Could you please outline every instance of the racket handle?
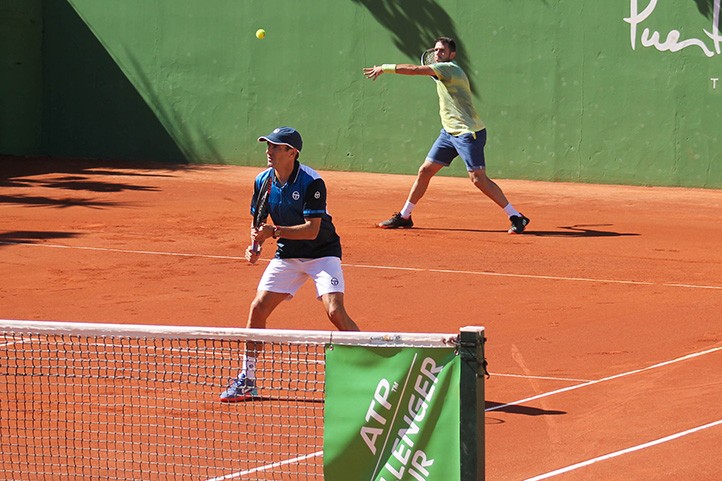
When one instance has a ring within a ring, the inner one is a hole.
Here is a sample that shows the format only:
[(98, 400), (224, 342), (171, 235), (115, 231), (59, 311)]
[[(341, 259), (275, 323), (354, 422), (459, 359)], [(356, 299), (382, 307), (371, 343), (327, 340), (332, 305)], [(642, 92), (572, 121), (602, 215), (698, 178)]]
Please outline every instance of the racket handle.
[(257, 242), (253, 241), (252, 244), (251, 248), (253, 252), (257, 254), (260, 253), (261, 249), (261, 245)]

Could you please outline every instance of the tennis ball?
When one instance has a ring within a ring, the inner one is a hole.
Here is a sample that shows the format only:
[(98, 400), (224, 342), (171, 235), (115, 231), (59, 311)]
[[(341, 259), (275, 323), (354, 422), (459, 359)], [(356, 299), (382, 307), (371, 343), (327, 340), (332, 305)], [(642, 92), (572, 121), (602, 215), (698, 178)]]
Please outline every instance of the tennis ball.
[(256, 32), (256, 36), (258, 39), (262, 39), (265, 37), (266, 33), (267, 32), (263, 29), (258, 29)]

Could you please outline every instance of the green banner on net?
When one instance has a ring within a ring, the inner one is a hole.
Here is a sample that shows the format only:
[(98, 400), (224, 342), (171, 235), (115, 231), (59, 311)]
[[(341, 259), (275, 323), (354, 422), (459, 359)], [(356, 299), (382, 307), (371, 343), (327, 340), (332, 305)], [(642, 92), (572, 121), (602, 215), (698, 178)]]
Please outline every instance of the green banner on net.
[(334, 345), (326, 348), (326, 395), (324, 413), (324, 476), (326, 481), (451, 481), (460, 479), (459, 400), (459, 360), (452, 348), (401, 348), (344, 346)]

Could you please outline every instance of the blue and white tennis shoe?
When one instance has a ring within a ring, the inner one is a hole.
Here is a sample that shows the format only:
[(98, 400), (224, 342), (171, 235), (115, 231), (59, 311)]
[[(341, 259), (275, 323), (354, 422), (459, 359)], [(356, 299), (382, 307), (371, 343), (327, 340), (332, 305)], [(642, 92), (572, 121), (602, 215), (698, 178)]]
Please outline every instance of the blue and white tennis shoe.
[(244, 373), (242, 375), (235, 379), (220, 396), (220, 402), (236, 402), (249, 400), (258, 396), (258, 393), (254, 379), (247, 379)]

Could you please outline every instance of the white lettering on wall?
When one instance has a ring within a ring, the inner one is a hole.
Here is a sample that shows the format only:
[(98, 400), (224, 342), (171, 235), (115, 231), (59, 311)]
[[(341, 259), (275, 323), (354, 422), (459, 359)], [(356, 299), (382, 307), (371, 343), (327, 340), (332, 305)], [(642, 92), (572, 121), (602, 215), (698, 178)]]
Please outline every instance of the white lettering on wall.
[(712, 89), (715, 90), (717, 89), (717, 85), (719, 80), (719, 78), (710, 78), (710, 79), (712, 83)]
[(708, 58), (722, 54), (722, 37), (719, 29), (720, 13), (722, 0), (714, 0), (712, 27), (711, 31), (703, 29), (709, 40), (698, 38), (681, 39), (681, 33), (678, 29), (669, 31), (663, 41), (660, 31), (652, 31), (648, 28), (644, 28), (638, 37), (638, 31), (654, 12), (660, 0), (650, 0), (646, 7), (640, 11), (639, 6), (639, 0), (630, 0), (630, 16), (623, 20), (630, 24), (630, 39), (632, 50), (636, 50), (638, 38), (642, 46), (646, 48), (653, 47), (660, 51), (676, 52), (689, 47), (699, 47)]

